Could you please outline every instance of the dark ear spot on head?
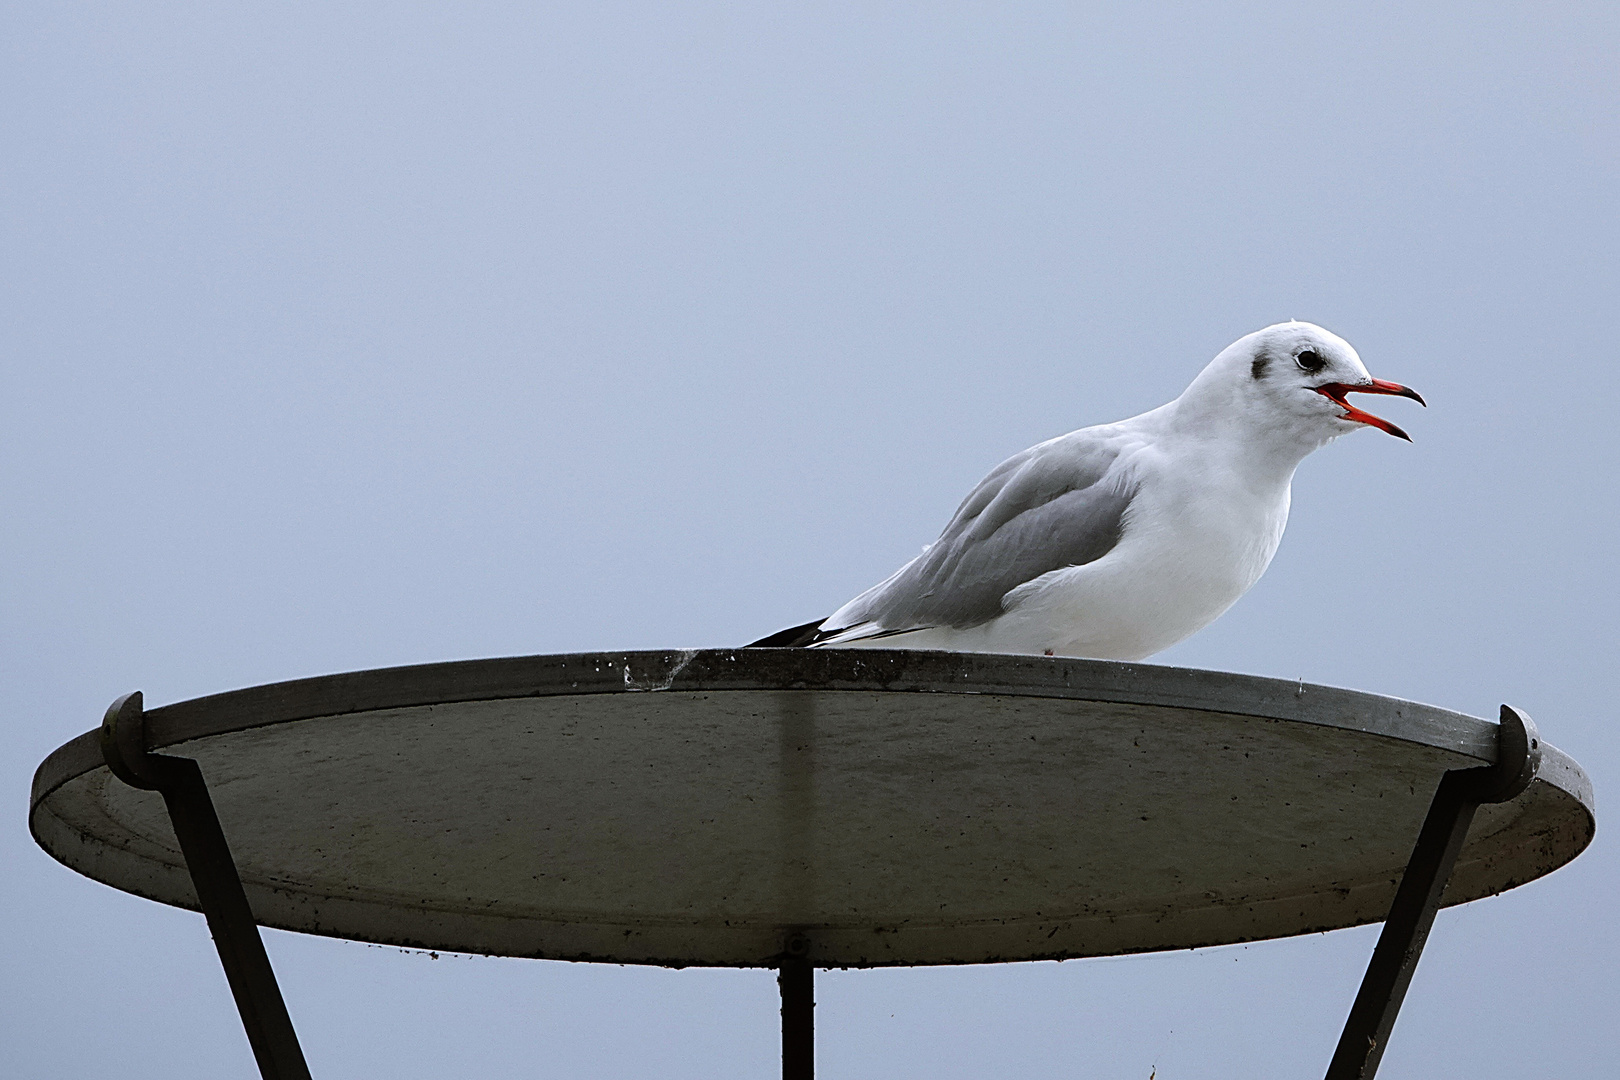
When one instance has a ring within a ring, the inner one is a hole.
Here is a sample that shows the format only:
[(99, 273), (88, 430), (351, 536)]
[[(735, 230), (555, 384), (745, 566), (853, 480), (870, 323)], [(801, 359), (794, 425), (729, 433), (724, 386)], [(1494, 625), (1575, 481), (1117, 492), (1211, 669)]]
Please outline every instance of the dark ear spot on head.
[(1262, 378), (1269, 362), (1269, 357), (1263, 354), (1261, 354), (1252, 361), (1251, 368), (1251, 374), (1253, 378), (1257, 380)]

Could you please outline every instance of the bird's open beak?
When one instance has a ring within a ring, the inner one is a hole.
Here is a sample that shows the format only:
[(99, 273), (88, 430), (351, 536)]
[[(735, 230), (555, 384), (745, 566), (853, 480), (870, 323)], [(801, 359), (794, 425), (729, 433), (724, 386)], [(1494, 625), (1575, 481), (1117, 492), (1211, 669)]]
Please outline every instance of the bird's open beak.
[(1393, 423), (1355, 408), (1346, 401), (1345, 395), (1352, 392), (1389, 395), (1407, 397), (1426, 407), (1424, 400), (1417, 392), (1403, 385), (1382, 380), (1373, 379), (1364, 384), (1329, 383), (1311, 388), (1345, 410), (1344, 419), (1373, 426), (1402, 439), (1413, 441), (1406, 432)]

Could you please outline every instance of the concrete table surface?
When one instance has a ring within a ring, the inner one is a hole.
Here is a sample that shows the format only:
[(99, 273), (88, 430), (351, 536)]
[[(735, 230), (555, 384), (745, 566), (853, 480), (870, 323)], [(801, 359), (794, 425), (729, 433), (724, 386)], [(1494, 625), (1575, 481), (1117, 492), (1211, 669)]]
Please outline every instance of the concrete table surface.
[[(774, 966), (795, 934), (817, 967), (967, 963), (1108, 955), (1254, 940), (1382, 921), (1442, 773), (1495, 760), (1495, 722), (1419, 704), (1340, 689), (1214, 672), (1074, 659), (910, 651), (749, 649), (541, 656), (435, 664), (320, 677), (221, 694), (147, 710), (148, 747), (200, 762), (257, 919), (267, 926), (403, 946), (504, 955), (671, 965)], [(195, 894), (160, 796), (113, 780), (91, 731), (58, 748), (37, 770), (29, 820), (37, 841), (59, 861), (101, 882), (169, 904), (196, 908)], [(1550, 872), (1581, 853), (1595, 832), (1591, 784), (1575, 762), (1546, 743), (1537, 779), (1514, 801), (1480, 808), (1444, 898), (1448, 906), (1500, 892)]]

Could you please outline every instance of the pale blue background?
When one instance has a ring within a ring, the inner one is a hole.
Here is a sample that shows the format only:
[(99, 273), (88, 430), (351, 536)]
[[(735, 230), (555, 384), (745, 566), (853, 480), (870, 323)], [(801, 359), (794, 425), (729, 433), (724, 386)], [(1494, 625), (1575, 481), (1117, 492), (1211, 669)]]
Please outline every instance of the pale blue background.
[[(1504, 699), (1526, 708), (1595, 777), (1601, 811), (1615, 789), (1616, 266), (1620, 11), (1610, 4), (1302, 5), (858, 4), (8, 5), (0, 48), (0, 350), (1, 759), (0, 1038), (7, 1076), (248, 1077), (254, 1069), (201, 918), (113, 892), (54, 864), (25, 833), (26, 786), (37, 762), (134, 687), (152, 703), (327, 671), (499, 654), (732, 644), (826, 612), (916, 553), (984, 470), (1035, 440), (1159, 405), (1237, 335), (1294, 315), (1349, 337), (1376, 375), (1417, 386), (1433, 407), (1383, 403), (1416, 445), (1367, 432), (1328, 448), (1301, 468), (1290, 529), (1269, 575), (1226, 618), (1161, 659), (1364, 688), (1490, 715)], [(1106, 962), (829, 974), (818, 982), (823, 1077), (1294, 1078), (1324, 1069), (1376, 929), (1267, 944)], [(776, 1069), (775, 988), (769, 972), (682, 972), (443, 957), (270, 932), (268, 944), (317, 1077), (770, 1077)], [(1381, 1076), (1591, 1077), (1617, 1070), (1620, 855), (1606, 826), (1587, 855), (1545, 881), (1441, 916)]]

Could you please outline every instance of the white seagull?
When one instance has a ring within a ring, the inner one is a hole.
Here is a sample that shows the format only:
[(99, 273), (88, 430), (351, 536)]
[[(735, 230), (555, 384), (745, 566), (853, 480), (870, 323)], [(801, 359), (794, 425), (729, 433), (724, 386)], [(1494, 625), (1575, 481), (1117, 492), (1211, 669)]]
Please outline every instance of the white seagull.
[(892, 575), (825, 618), (754, 641), (756, 647), (895, 647), (1139, 660), (1183, 640), (1221, 615), (1260, 578), (1278, 547), (1288, 516), (1292, 475), (1306, 455), (1342, 435), (1368, 425), (1411, 441), (1398, 426), (1347, 404), (1348, 392), (1400, 395), (1424, 403), (1419, 393), (1399, 384), (1373, 379), (1348, 342), (1316, 325), (1292, 320), (1244, 336), (1215, 357), (1176, 400), (1124, 421), (1080, 429), (1029, 448), (1000, 464), (968, 495), (938, 539)]

